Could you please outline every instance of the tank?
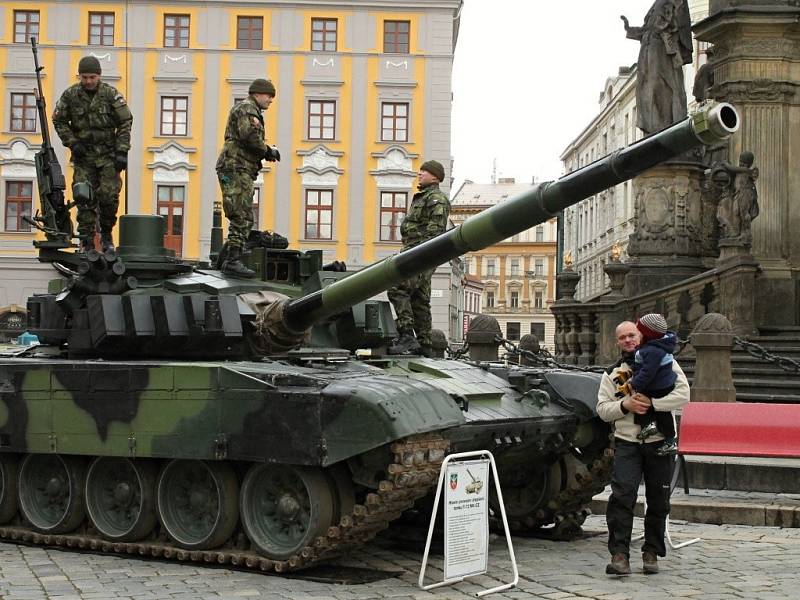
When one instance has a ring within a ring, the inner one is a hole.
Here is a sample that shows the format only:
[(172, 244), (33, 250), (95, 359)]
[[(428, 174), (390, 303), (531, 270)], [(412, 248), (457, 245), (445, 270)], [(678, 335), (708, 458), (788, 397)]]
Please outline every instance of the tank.
[[(182, 262), (163, 246), (164, 222), (160, 216), (122, 215), (117, 252), (72, 252), (51, 226), (38, 254), (62, 275), (49, 292), (28, 299), (28, 327), (41, 344), (5, 349), (0, 356), (0, 536), (2, 540), (231, 565), (278, 573), (308, 567), (364, 544), (434, 490), (442, 459), (449, 453), (487, 448), (495, 455), (510, 521), (516, 533), (552, 525), (557, 533), (580, 527), (591, 497), (607, 484), (613, 452), (609, 429), (595, 414), (598, 374), (459, 360), (385, 355), (396, 332), (389, 303), (373, 297), (401, 280), (507, 238), (551, 218), (566, 207), (699, 145), (719, 143), (738, 128), (738, 116), (730, 104), (707, 105), (684, 121), (552, 182), (537, 185), (427, 242), (350, 274), (338, 264), (322, 265), (322, 252), (289, 250), (273, 236), (256, 236), (245, 261), (258, 275), (253, 280), (231, 279), (207, 264)], [(221, 240), (218, 226), (211, 239)]]

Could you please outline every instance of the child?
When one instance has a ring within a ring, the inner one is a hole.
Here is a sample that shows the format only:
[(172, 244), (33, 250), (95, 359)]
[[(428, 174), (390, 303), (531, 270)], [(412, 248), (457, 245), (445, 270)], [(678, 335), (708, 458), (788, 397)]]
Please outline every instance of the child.
[[(642, 337), (640, 345), (636, 352), (633, 367), (633, 375), (629, 383), (629, 388), (650, 398), (662, 398), (673, 390), (677, 375), (673, 371), (673, 353), (677, 338), (676, 333), (667, 330), (666, 319), (661, 314), (651, 313), (641, 316), (635, 324)], [(656, 449), (656, 454), (663, 456), (677, 453), (676, 436), (672, 412), (658, 412), (651, 406), (645, 415), (634, 414), (634, 422), (642, 427), (637, 437), (643, 441), (659, 432), (666, 438), (663, 444)]]

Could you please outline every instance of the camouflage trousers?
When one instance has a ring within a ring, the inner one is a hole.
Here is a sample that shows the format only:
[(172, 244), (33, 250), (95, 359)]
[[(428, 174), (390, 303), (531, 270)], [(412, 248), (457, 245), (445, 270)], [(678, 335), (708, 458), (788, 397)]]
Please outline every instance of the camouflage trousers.
[(81, 162), (74, 162), (73, 183), (88, 182), (92, 189), (92, 198), (87, 201), (77, 200), (77, 213), (78, 233), (81, 238), (89, 238), (94, 236), (99, 212), (99, 225), (101, 233), (111, 234), (117, 220), (117, 214), (119, 203), (119, 195), (122, 185), (120, 173), (116, 170), (112, 160), (94, 160), (87, 163)]
[(430, 335), (432, 323), (430, 303), (431, 291), (431, 280), (434, 270), (429, 270), (402, 282), (388, 291), (388, 296), (395, 310), (397, 316), (396, 323), (398, 331), (403, 332), (413, 329), (420, 345), (430, 345)]
[(229, 247), (236, 247), (243, 248), (254, 223), (253, 211), (254, 180), (248, 173), (239, 171), (234, 172), (218, 172), (218, 178), (223, 198), (223, 208), (225, 216), (229, 219), (228, 241)]

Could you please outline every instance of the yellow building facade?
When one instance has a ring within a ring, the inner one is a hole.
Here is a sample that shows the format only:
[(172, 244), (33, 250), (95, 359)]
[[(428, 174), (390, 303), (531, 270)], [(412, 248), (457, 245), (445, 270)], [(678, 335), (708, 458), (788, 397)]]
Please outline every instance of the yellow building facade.
[[(103, 69), (102, 79), (125, 95), (134, 117), (131, 149), (119, 213), (162, 214), (167, 220), (166, 244), (188, 259), (208, 259), (213, 204), (221, 198), (214, 168), (230, 107), (246, 95), (251, 80), (261, 77), (272, 79), (277, 89), (276, 99), (265, 115), (267, 139), (281, 150), (282, 162), (267, 164), (258, 175), (254, 205), (257, 227), (286, 234), (292, 248), (324, 250), (325, 260), (344, 260), (354, 269), (399, 250), (399, 224), (414, 193), (416, 169), (430, 157), (450, 166), (451, 67), (457, 34), (460, 0), (322, 2), (248, 2), (177, 0), (163, 4), (144, 0), (120, 2), (52, 2), (28, 0), (4, 2), (0, 10), (0, 208), (3, 219), (0, 237), (0, 307), (21, 303), (32, 291), (40, 291), (51, 270), (37, 265), (31, 243), (36, 235), (21, 217), (35, 211), (38, 204), (33, 157), (41, 142), (33, 95), (35, 80), (29, 37), (36, 36), (49, 118), (61, 92), (77, 81), (77, 63), (85, 54), (97, 57)], [(51, 128), (51, 134), (69, 186), (72, 180), (68, 154)]]

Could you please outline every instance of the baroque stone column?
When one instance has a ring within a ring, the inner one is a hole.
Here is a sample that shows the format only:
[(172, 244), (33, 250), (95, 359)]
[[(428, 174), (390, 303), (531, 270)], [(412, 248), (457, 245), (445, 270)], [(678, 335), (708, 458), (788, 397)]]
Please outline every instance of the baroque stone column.
[(629, 240), (627, 250), (629, 257), (627, 264), (630, 268), (625, 285), (625, 295), (631, 297), (681, 281), (707, 269), (704, 263), (706, 252), (703, 241), (703, 233), (706, 227), (707, 213), (702, 210), (701, 181), (705, 167), (701, 163), (691, 160), (678, 160), (664, 163), (647, 171), (634, 179), (635, 207), (635, 229)]
[(752, 224), (753, 241), (751, 252), (762, 269), (756, 289), (756, 321), (758, 325), (800, 325), (800, 280), (797, 275), (800, 264), (800, 206), (795, 193), (800, 187), (800, 171), (797, 167), (800, 152), (800, 6), (796, 0), (710, 0), (708, 17), (693, 26), (696, 38), (714, 45), (714, 83), (710, 92), (711, 98), (731, 102), (741, 114), (742, 127), (731, 139), (728, 160), (734, 162), (742, 150), (750, 150), (758, 157), (760, 170), (758, 183), (760, 215)]

